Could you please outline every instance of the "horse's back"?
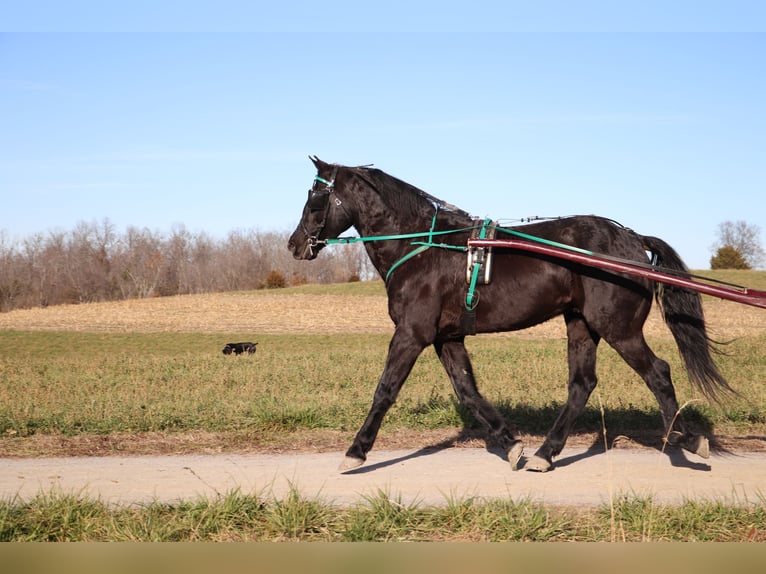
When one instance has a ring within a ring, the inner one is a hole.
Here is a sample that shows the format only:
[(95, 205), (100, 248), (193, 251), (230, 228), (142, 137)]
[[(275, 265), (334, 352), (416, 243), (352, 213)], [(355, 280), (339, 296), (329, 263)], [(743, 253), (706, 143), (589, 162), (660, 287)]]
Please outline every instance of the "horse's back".
[[(480, 287), (480, 303), (477, 309), (478, 329), (486, 332), (523, 329), (540, 323), (569, 311), (580, 314), (595, 323), (599, 321), (597, 314), (609, 309), (611, 315), (616, 309), (642, 326), (651, 305), (651, 284), (648, 280), (614, 274), (603, 270), (548, 256), (510, 249), (494, 249), (491, 284)], [(577, 216), (541, 222), (516, 228), (526, 234), (598, 253), (639, 261), (648, 261), (639, 235), (609, 220), (593, 216)]]

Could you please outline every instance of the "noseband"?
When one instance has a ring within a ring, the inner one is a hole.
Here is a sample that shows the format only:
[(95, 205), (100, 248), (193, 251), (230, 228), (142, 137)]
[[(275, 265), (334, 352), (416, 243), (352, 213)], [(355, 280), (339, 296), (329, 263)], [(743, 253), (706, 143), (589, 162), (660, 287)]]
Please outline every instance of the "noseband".
[[(313, 257), (315, 247), (325, 241), (318, 238), (325, 226), (330, 205), (330, 195), (334, 193), (335, 189), (335, 181), (339, 166), (335, 166), (330, 180), (326, 180), (318, 175), (314, 177), (314, 183), (308, 193), (307, 205), (310, 212), (322, 211), (322, 218), (314, 234), (309, 233), (302, 218), (301, 227), (307, 238), (310, 253)], [(335, 204), (339, 206), (343, 203), (335, 196)], [(325, 185), (324, 189), (317, 189), (317, 183)]]

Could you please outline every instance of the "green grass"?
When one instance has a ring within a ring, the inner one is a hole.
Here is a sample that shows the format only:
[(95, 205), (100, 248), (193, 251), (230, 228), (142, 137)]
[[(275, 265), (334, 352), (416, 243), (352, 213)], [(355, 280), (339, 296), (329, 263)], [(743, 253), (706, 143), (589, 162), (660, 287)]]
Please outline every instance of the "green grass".
[[(313, 429), (356, 430), (366, 414), (385, 359), (387, 335), (270, 335), (260, 336), (256, 356), (225, 356), (219, 351), (228, 336), (195, 334), (104, 334), (0, 331), (0, 440), (43, 433), (65, 435), (157, 431), (254, 431), (263, 435)], [(468, 342), (482, 393), (522, 432), (545, 433), (566, 399), (566, 354), (564, 341), (519, 339), (503, 337), (475, 337)], [(765, 336), (736, 340), (719, 362), (724, 373), (743, 396), (718, 407), (695, 401), (684, 411), (693, 420), (722, 433), (762, 434), (766, 426), (766, 394), (761, 391), (766, 375)], [(446, 375), (431, 349), (424, 351), (384, 423), (384, 428), (433, 429), (474, 424), (456, 402)], [(642, 381), (605, 345), (599, 355), (600, 384), (596, 391), (605, 408), (608, 427), (623, 434), (648, 429), (661, 430), (656, 402)], [(664, 340), (653, 343), (657, 353), (671, 362), (680, 403), (694, 398), (673, 343)], [(595, 396), (579, 421), (578, 430), (598, 431), (602, 422)]]
[(766, 539), (766, 505), (761, 501), (726, 506), (716, 502), (689, 502), (673, 506), (657, 505), (647, 498), (618, 498), (612, 508), (606, 505), (592, 510), (552, 508), (528, 501), (490, 500), (475, 498), (449, 499), (437, 506), (406, 504), (382, 491), (349, 508), (336, 507), (316, 499), (306, 498), (293, 489), (283, 500), (233, 491), (213, 499), (202, 499), (175, 504), (153, 503), (142, 506), (111, 506), (94, 499), (83, 499), (73, 495), (41, 494), (28, 501), (10, 500), (0, 501), (0, 541), (83, 541), (129, 541), (168, 542), (195, 541), (492, 541), (724, 541), (737, 542)]
[(760, 290), (766, 291), (766, 271), (758, 270), (702, 270), (698, 271), (694, 270), (693, 274), (717, 280)]

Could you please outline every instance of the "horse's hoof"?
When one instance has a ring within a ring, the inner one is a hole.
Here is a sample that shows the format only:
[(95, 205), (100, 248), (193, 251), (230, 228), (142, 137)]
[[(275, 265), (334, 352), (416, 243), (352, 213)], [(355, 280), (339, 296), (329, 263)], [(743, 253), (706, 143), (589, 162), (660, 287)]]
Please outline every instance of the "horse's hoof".
[(704, 459), (708, 459), (710, 455), (710, 451), (709, 442), (707, 438), (703, 436), (685, 436), (677, 431), (671, 431), (667, 437), (667, 443), (672, 445), (679, 446), (699, 456)]
[(343, 461), (339, 467), (339, 471), (342, 472), (354, 469), (359, 467), (364, 464), (365, 460), (352, 457), (346, 456)]
[(525, 469), (526, 470), (537, 472), (546, 472), (550, 470), (552, 466), (551, 462), (537, 455), (536, 455), (529, 459), (526, 464)]
[(700, 436), (698, 440), (696, 449), (695, 449), (694, 453), (704, 459), (708, 459), (710, 455), (709, 441), (706, 437)]
[(523, 444), (521, 441), (517, 441), (512, 445), (507, 454), (509, 462), (513, 471), (518, 470), (518, 465), (523, 453)]

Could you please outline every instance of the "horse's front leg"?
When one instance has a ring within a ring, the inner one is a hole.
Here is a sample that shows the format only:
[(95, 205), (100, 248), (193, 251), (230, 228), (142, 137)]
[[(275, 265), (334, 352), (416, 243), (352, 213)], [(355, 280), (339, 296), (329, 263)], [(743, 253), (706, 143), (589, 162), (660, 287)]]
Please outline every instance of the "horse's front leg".
[(434, 346), (437, 354), (449, 376), (454, 389), (460, 401), (473, 415), (480, 422), (488, 429), (490, 435), (506, 453), (510, 464), (513, 470), (517, 470), (519, 461), (523, 453), (523, 442), (515, 437), (496, 408), (485, 399), (478, 391), (469, 356), (462, 339), (447, 342), (437, 341)]
[(384, 370), (378, 383), (371, 408), (367, 417), (347, 452), (344, 460), (340, 467), (341, 471), (349, 470), (360, 466), (366, 461), (366, 457), (373, 445), (384, 417), (387, 412), (394, 403), (402, 386), (418, 357), (426, 345), (404, 329), (398, 326), (390, 343)]

